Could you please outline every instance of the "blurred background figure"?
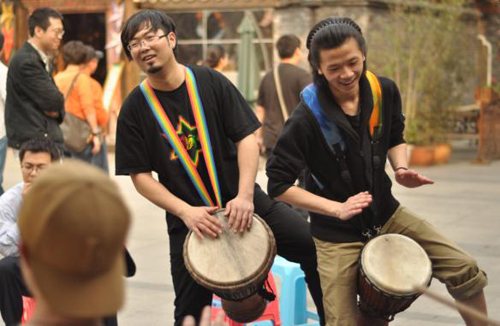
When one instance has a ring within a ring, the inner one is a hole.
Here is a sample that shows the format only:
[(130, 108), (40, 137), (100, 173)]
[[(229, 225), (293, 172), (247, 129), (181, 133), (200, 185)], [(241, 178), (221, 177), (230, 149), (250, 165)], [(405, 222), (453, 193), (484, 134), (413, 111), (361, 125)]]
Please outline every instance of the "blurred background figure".
[(65, 113), (72, 114), (89, 125), (92, 133), (88, 143), (82, 152), (71, 152), (72, 157), (80, 159), (91, 164), (95, 164), (94, 160), (101, 150), (101, 131), (98, 125), (97, 118), (96, 106), (93, 93), (92, 80), (88, 73), (83, 73), (82, 69), (86, 66), (88, 54), (88, 48), (80, 41), (70, 41), (63, 46), (63, 57), (67, 65), (66, 69), (55, 76), (55, 82), (60, 91), (64, 94), (65, 100)]
[(51, 166), (36, 180), (25, 198), (19, 216), (19, 228), (21, 236), (21, 268), (25, 281), (36, 300), (34, 315), (27, 325), (32, 326), (40, 325), (51, 326), (61, 325), (70, 326), (102, 326), (101, 316), (114, 314), (122, 307), (124, 300), (124, 284), (123, 277), (125, 270), (124, 247), (131, 217), (117, 186), (102, 170), (84, 163), (69, 159), (64, 164)]
[[(278, 138), (288, 117), (300, 101), (300, 93), (304, 87), (312, 82), (312, 75), (308, 72), (298, 66), (302, 58), (301, 41), (297, 36), (289, 34), (281, 36), (276, 43), (276, 47), (280, 60), (278, 66), (271, 71), (267, 72), (260, 84), (256, 110), (256, 114), (263, 127), (257, 132), (260, 149), (262, 154), (269, 155), (276, 144)], [(275, 81), (280, 82), (284, 108), (280, 100)]]
[[(8, 69), (0, 60), (0, 195), (4, 194), (3, 183), (3, 175), (6, 158), (7, 150), (7, 140), (5, 126), (4, 118), (5, 112), (6, 88), (6, 84)], [(0, 58), (3, 52), (4, 38), (3, 33), (0, 32)]]
[(60, 152), (54, 142), (46, 138), (34, 139), (22, 144), (19, 153), (19, 159), (21, 163), (22, 181), (9, 189), (0, 197), (0, 255), (4, 256), (0, 261), (0, 311), (4, 323), (8, 326), (13, 326), (18, 325), (21, 321), (23, 310), (23, 296), (31, 297), (31, 294), (27, 288), (24, 281), (21, 276), (19, 258), (19, 240), (18, 217), (19, 211), (25, 195), (31, 190), (31, 186), (34, 180), (38, 177), (39, 173), (47, 167), (52, 162), (57, 162), (60, 158)]
[(205, 63), (205, 65), (217, 71), (222, 72), (224, 69), (228, 64), (229, 60), (228, 55), (223, 46), (219, 45), (212, 45), (214, 46), (210, 46), (207, 50), (207, 57)]
[(102, 132), (101, 145), (101, 150), (92, 157), (91, 163), (103, 169), (104, 171), (109, 172), (107, 152), (106, 136), (108, 132), (109, 113), (104, 109), (103, 102), (103, 89), (101, 85), (92, 75), (96, 72), (99, 62), (104, 56), (103, 52), (95, 50), (92, 46), (86, 45), (87, 54), (86, 57), (86, 61), (83, 66), (81, 72), (90, 76), (90, 82), (96, 114), (97, 123)]
[(19, 150), (22, 143), (34, 138), (49, 138), (57, 144), (61, 150), (64, 148), (62, 131), (58, 125), (62, 123), (64, 116), (64, 97), (56, 86), (52, 77), (53, 67), (50, 57), (56, 53), (64, 34), (63, 19), (59, 12), (51, 8), (37, 8), (28, 19), (28, 24), (30, 37), (11, 59), (9, 66), (7, 84), (7, 94), (5, 106), (5, 122), (8, 142), (9, 146)]

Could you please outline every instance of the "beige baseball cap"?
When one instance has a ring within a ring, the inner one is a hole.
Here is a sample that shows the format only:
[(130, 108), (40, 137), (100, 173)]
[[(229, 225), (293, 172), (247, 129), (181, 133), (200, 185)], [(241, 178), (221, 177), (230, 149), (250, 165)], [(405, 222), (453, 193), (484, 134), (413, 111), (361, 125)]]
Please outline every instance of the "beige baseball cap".
[(67, 159), (63, 164), (54, 164), (47, 168), (35, 181), (25, 197), (20, 213), (18, 223), (25, 255), (42, 296), (53, 311), (64, 316), (79, 317), (98, 317), (114, 314), (122, 307), (124, 299), (124, 277), (125, 273), (124, 246), (130, 222), (130, 214), (116, 184), (101, 170), (85, 163)]

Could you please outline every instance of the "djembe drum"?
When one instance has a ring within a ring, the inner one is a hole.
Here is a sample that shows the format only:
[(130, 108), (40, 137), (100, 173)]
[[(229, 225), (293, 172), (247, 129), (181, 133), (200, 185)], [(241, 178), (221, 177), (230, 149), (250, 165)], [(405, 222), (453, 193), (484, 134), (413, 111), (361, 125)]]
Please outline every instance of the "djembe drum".
[(426, 287), (430, 285), (432, 272), (431, 262), (426, 253), (420, 245), (412, 239), (406, 236), (398, 234), (384, 234), (371, 239), (363, 248), (359, 261), (358, 290), (360, 298), (359, 307), (365, 314), (386, 319), (390, 321), (394, 319), (394, 315), (406, 309), (417, 299), (420, 294), (414, 286)]
[(222, 224), (222, 233), (216, 238), (206, 237), (202, 240), (190, 231), (185, 240), (183, 254), (186, 268), (197, 283), (212, 291), (222, 299), (222, 306), (229, 318), (241, 323), (247, 323), (257, 319), (263, 314), (267, 304), (265, 287), (264, 283), (271, 268), (276, 254), (276, 244), (272, 231), (262, 219), (255, 214), (251, 229), (242, 233), (235, 233), (227, 226), (228, 218), (224, 216), (224, 208), (217, 211), (214, 215)]

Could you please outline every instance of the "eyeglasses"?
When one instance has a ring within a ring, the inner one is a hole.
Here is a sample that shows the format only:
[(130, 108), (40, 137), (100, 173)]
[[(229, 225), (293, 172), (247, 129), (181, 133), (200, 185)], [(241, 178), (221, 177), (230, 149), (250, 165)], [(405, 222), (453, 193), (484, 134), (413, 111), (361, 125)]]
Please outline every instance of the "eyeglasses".
[(164, 35), (159, 36), (157, 35), (153, 35), (147, 36), (144, 38), (140, 40), (136, 40), (132, 41), (127, 45), (127, 48), (131, 53), (140, 49), (142, 45), (147, 46), (149, 46), (156, 42), (162, 38), (167, 36), (166, 34)]
[(47, 166), (47, 164), (37, 164), (39, 165), (27, 163), (21, 165), (21, 168), (27, 172), (30, 173), (34, 171), (38, 172), (46, 168)]
[(56, 29), (52, 30), (55, 35), (59, 37), (60, 36), (62, 37), (65, 33), (64, 29)]

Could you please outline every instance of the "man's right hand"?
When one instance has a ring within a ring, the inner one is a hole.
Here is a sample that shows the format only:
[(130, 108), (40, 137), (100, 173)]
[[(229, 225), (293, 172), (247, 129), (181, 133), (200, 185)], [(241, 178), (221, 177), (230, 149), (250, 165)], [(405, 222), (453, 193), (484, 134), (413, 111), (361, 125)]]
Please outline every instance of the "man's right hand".
[(22, 193), (22, 197), (26, 196), (26, 195), (28, 192), (31, 186), (31, 183), (29, 182), (25, 182), (23, 186)]
[(196, 235), (202, 239), (204, 238), (203, 234), (205, 234), (215, 238), (222, 232), (222, 224), (217, 218), (212, 215), (220, 208), (216, 207), (196, 207), (190, 206), (182, 212), (179, 216), (190, 230), (192, 230)]
[(372, 196), (369, 192), (365, 191), (366, 192), (361, 192), (356, 195), (349, 197), (346, 202), (342, 204), (338, 217), (342, 220), (348, 220), (354, 216), (360, 214), (364, 208), (368, 207), (373, 200)]

